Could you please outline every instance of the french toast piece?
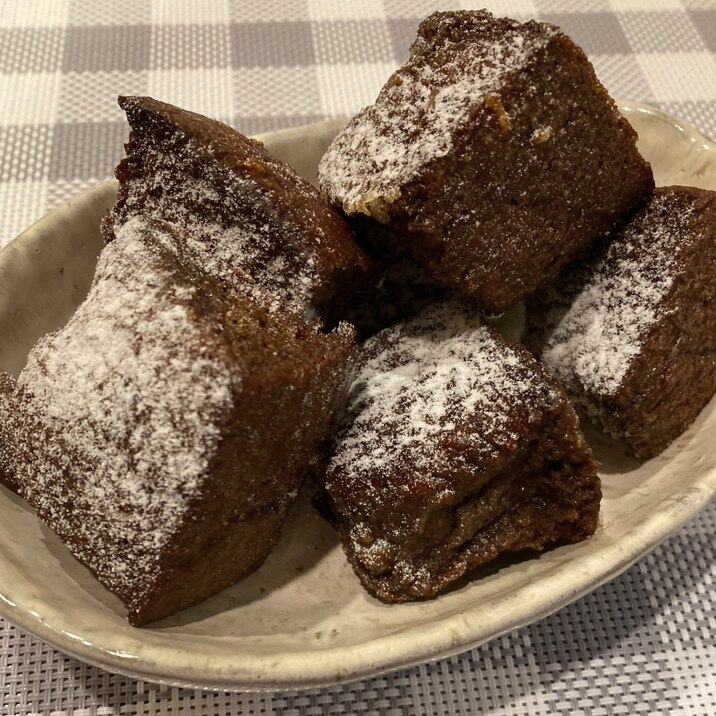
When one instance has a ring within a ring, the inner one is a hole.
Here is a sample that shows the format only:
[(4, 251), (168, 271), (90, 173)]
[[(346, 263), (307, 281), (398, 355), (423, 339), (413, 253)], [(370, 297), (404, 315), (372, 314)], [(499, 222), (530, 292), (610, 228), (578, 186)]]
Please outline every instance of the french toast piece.
[(453, 301), (429, 308), (414, 319), (389, 327), (364, 343), (347, 408), (332, 439), (327, 470), (321, 479), (324, 489), (323, 504), (341, 535), (347, 556), (367, 591), (386, 602), (401, 602), (434, 596), (463, 574), (507, 552), (579, 541), (591, 535), (596, 529), (601, 491), (594, 461), (562, 388), (522, 346), (508, 343), (469, 310)]
[(103, 249), (88, 297), (64, 328), (41, 339), (31, 352), (11, 394), (2, 402), (2, 462), (10, 465), (21, 494), (78, 559), (126, 603), (131, 624), (139, 625), (170, 615), (227, 587), (259, 566), (277, 540), (287, 513), (347, 392), (354, 334), (346, 323), (327, 334), (290, 312), (276, 313), (238, 293), (230, 294), (217, 280), (195, 265), (185, 238), (176, 227), (157, 220), (134, 217), (116, 228), (117, 238)]
[(135, 215), (168, 221), (178, 227), (204, 270), (228, 283), (234, 289), (265, 303), (273, 310), (282, 310), (286, 304), (303, 312), (308, 320), (320, 320), (330, 328), (340, 321), (354, 297), (371, 279), (371, 261), (356, 243), (347, 222), (329, 206), (316, 189), (285, 163), (273, 157), (259, 142), (249, 139), (225, 124), (147, 97), (122, 97), (118, 100), (132, 126), (126, 156), (118, 166), (119, 192), (116, 204), (102, 226), (105, 240), (112, 241), (118, 227)]
[(622, 438), (635, 456), (646, 458), (659, 454), (692, 423), (716, 389), (716, 192), (689, 187), (672, 186), (657, 189), (649, 203), (590, 257), (564, 271), (554, 285), (532, 297), (528, 303), (526, 342), (566, 387), (577, 407), (615, 437)]
[(329, 147), (319, 166), (319, 185), (332, 203), (350, 216), (362, 215), (390, 227), (416, 260), (447, 285), (463, 293), (488, 312), (500, 313), (555, 277), (559, 270), (646, 199), (654, 185), (650, 165), (638, 154), (634, 132), (598, 80), (584, 52), (554, 26), (531, 21), (524, 23), (496, 18), (484, 11), (436, 12), (421, 23), (407, 63), (390, 77), (375, 102), (355, 116)]

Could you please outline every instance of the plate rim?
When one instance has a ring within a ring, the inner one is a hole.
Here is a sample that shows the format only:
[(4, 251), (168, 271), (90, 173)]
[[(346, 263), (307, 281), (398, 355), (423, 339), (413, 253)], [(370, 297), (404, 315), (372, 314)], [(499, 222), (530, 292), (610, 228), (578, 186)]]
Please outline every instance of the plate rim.
[[(174, 658), (171, 670), (163, 669), (161, 655), (170, 651), (176, 658), (176, 648), (166, 644), (151, 643), (152, 658), (147, 659), (106, 649), (49, 626), (42, 618), (17, 605), (0, 592), (0, 616), (71, 656), (114, 673), (173, 686), (253, 692), (263, 692), (312, 688), (353, 681), (461, 653), (527, 624), (538, 621), (587, 594), (617, 576), (664, 541), (703, 509), (716, 494), (716, 470), (711, 470), (696, 485), (692, 484), (659, 500), (647, 518), (635, 524), (622, 537), (621, 558), (610, 562), (610, 569), (599, 572), (597, 578), (583, 580), (574, 588), (542, 600), (537, 608), (516, 619), (504, 618), (488, 628), (470, 622), (470, 614), (480, 609), (481, 603), (428, 624), (403, 627), (399, 633), (385, 635), (352, 645), (280, 653), (254, 654), (222, 667), (220, 676), (192, 664), (190, 650), (179, 668)], [(0, 265), (27, 242), (32, 242), (66, 212), (73, 212), (79, 202), (90, 201), (117, 186), (115, 179), (107, 179), (86, 189), (41, 218), (0, 250)], [(649, 114), (654, 120), (664, 123), (702, 141), (707, 148), (716, 152), (716, 143), (686, 121), (643, 102), (617, 99), (618, 108), (627, 116), (632, 112)], [(308, 132), (339, 126), (345, 119), (337, 118), (254, 136), (262, 142), (295, 141)], [(136, 629), (137, 643), (143, 643), (142, 635), (152, 631)], [(518, 596), (529, 589), (528, 584), (512, 592)], [(336, 668), (338, 652), (342, 658), (341, 669)], [(657, 509), (668, 502), (669, 510)]]

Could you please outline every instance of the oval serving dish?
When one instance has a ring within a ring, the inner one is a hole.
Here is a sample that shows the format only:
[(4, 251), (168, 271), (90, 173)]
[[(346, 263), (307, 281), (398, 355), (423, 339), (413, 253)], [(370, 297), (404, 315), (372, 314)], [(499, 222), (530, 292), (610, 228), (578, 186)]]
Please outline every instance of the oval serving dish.
[[(433, 601), (390, 606), (377, 602), (360, 587), (331, 528), (310, 510), (307, 499), (299, 500), (280, 543), (264, 565), (250, 577), (201, 604), (139, 630), (126, 623), (123, 605), (82, 567), (21, 499), (0, 485), (0, 614), (65, 652), (112, 671), (169, 684), (245, 690), (300, 688), (360, 678), (456, 653), (549, 614), (617, 575), (697, 513), (716, 492), (716, 399), (705, 408), (694, 425), (660, 456), (646, 463), (622, 456), (606, 439), (597, 437), (593, 445), (602, 462), (603, 500), (601, 525), (594, 537), (586, 542), (554, 549), (527, 561), (501, 563)], [(63, 325), (87, 293), (100, 247), (99, 222), (115, 200), (116, 184), (112, 179), (88, 190), (40, 220), (0, 252), (0, 369), (17, 374), (36, 338)], [(640, 135), (640, 149), (653, 166), (658, 184), (688, 184), (716, 190), (716, 145), (686, 123), (642, 104), (623, 101), (619, 106)], [(268, 148), (310, 179), (314, 179), (318, 160), (343, 122), (337, 120), (260, 136)]]

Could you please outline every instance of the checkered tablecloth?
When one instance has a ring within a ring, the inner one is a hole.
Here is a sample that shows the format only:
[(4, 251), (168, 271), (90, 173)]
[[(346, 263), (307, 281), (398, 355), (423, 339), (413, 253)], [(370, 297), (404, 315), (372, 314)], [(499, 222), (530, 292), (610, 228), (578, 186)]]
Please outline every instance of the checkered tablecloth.
[[(404, 57), (419, 20), (434, 10), (459, 6), (432, 0), (23, 0), (0, 0), (0, 247), (46, 211), (82, 189), (110, 175), (128, 131), (114, 98), (119, 94), (147, 94), (225, 120), (249, 134), (353, 112), (372, 100), (387, 76)], [(716, 714), (716, 507), (714, 503), (676, 535), (621, 576), (559, 613), (457, 657), (345, 686), (273, 695), (228, 694), (175, 689), (115, 676), (70, 658), (0, 620), (0, 707), (5, 715), (176, 714), (483, 714)], [(485, 0), (495, 13), (521, 18), (534, 17), (560, 25), (586, 49), (608, 91), (616, 95), (650, 102), (685, 118), (711, 136), (716, 136), (716, 8), (714, 0), (595, 0)]]

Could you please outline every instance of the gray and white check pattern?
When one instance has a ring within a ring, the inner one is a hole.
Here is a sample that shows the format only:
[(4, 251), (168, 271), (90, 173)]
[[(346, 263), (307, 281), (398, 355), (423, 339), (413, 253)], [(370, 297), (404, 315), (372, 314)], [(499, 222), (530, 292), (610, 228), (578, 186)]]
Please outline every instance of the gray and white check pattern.
[[(122, 154), (127, 128), (115, 101), (118, 94), (148, 94), (229, 122), (246, 134), (302, 124), (354, 111), (372, 101), (389, 73), (403, 60), (420, 19), (436, 9), (486, 6), (498, 14), (524, 19), (532, 17), (560, 25), (585, 49), (607, 89), (614, 95), (650, 102), (690, 121), (708, 135), (716, 136), (716, 0), (494, 0), (476, 4), (430, 0), (200, 0), (0, 0), (0, 247), (36, 219), (83, 188), (109, 176)], [(0, 712), (9, 716), (46, 715), (153, 714), (379, 714), (388, 716), (431, 714), (666, 714), (703, 715), (716, 713), (716, 505), (712, 505), (674, 537), (608, 585), (546, 619), (457, 657), (346, 686), (274, 695), (229, 694), (172, 689), (115, 676), (65, 656), (0, 620)]]
[[(6, 0), (0, 4), (0, 71), (3, 85), (0, 94), (0, 247), (50, 208), (109, 174), (120, 156), (127, 129), (114, 98), (119, 94), (148, 94), (223, 120), (250, 134), (352, 113), (373, 99), (387, 76), (405, 56), (419, 20), (434, 9), (456, 5), (438, 0), (363, 0), (359, 3), (318, 0), (201, 0), (33, 0), (24, 4)], [(534, 17), (560, 25), (584, 47), (611, 93), (653, 103), (691, 121), (708, 134), (716, 135), (716, 4), (707, 0), (632, 0), (584, 2), (573, 0), (496, 0), (488, 5), (497, 13), (520, 18)]]

